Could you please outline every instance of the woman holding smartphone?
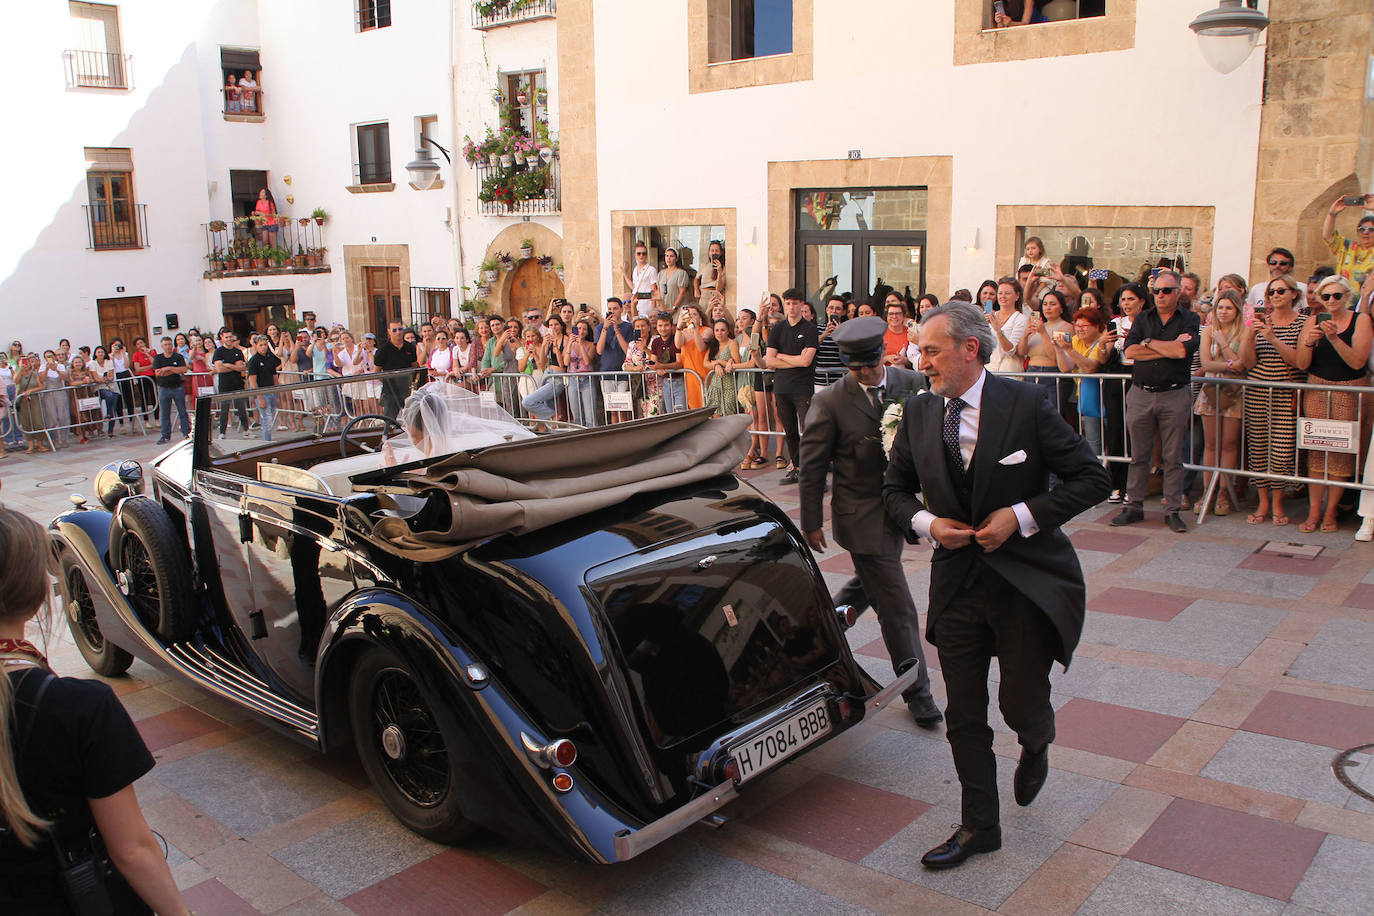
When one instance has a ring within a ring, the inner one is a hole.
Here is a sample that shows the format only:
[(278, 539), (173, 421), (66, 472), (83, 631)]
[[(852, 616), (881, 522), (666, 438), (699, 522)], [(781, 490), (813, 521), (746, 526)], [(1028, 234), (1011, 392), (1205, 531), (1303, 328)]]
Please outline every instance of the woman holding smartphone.
[[(1367, 365), (1374, 340), (1374, 328), (1368, 316), (1355, 313), (1349, 308), (1353, 292), (1350, 282), (1338, 275), (1325, 278), (1315, 291), (1323, 311), (1305, 318), (1296, 357), (1296, 368), (1307, 370), (1309, 383), (1348, 387), (1364, 387), (1367, 374)], [(1357, 421), (1360, 413), (1358, 393), (1303, 391), (1302, 414), (1303, 418)], [(1309, 514), (1298, 530), (1307, 534), (1319, 528), (1324, 532), (1337, 531), (1337, 516), (1342, 488), (1335, 484), (1308, 484)], [(1310, 477), (1345, 482), (1353, 480), (1356, 456), (1352, 453), (1309, 450), (1307, 473)]]
[[(1203, 419), (1205, 448), (1203, 464), (1233, 468), (1239, 467), (1241, 427), (1244, 410), (1240, 385), (1231, 384), (1203, 383), (1194, 406), (1194, 413)], [(1206, 377), (1233, 380), (1245, 377), (1247, 367), (1242, 358), (1244, 336), (1243, 299), (1232, 289), (1219, 294), (1214, 304), (1212, 322), (1203, 328), (1199, 349), (1201, 365)], [(1216, 496), (1214, 513), (1222, 517), (1230, 513), (1229, 478), (1222, 474)], [(1207, 503), (1200, 499), (1194, 510), (1201, 514)]]
[[(1050, 290), (1043, 295), (1038, 308), (1030, 317), (1028, 330), (1016, 347), (1017, 356), (1027, 360), (1026, 371), (1030, 373), (1057, 373), (1061, 371), (1057, 355), (1057, 348), (1070, 346), (1074, 327), (1066, 317), (1067, 310), (1064, 298), (1058, 291)], [(1027, 379), (1049, 389), (1061, 416), (1071, 413), (1073, 381), (1053, 378), (1033, 378)]]
[[(1255, 307), (1255, 318), (1242, 341), (1241, 364), (1247, 367), (1247, 379), (1264, 382), (1301, 382), (1305, 374), (1296, 368), (1303, 321), (1296, 308), (1300, 292), (1294, 280), (1286, 275), (1270, 280), (1264, 305)], [(1296, 394), (1294, 390), (1255, 385), (1246, 387), (1243, 399), (1245, 469), (1253, 473), (1292, 476), (1296, 471)], [(1259, 494), (1257, 509), (1247, 517), (1248, 524), (1261, 524), (1272, 511), (1273, 525), (1282, 526), (1290, 523), (1281, 506), (1285, 482), (1260, 478), (1254, 481)]]
[(988, 315), (988, 321), (994, 333), (996, 348), (988, 365), (989, 371), (1009, 373), (1021, 373), (1024, 369), (1024, 360), (1017, 350), (1027, 331), (1029, 320), (1021, 310), (1022, 290), (1015, 277), (1004, 277), (998, 281), (997, 294), (998, 308)]
[(707, 263), (694, 277), (694, 290), (697, 301), (710, 307), (711, 297), (713, 293), (725, 296), (725, 275), (724, 270), (725, 258), (723, 242), (715, 239), (709, 242)]

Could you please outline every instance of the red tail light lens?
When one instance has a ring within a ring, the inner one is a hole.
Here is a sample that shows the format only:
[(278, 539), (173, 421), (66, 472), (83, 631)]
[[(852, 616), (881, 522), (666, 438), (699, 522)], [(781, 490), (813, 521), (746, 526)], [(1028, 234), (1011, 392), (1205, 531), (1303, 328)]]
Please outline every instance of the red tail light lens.
[(740, 777), (740, 770), (737, 761), (733, 758), (729, 759), (723, 768), (723, 775), (728, 779), (734, 781), (738, 781)]
[(561, 768), (566, 768), (572, 765), (578, 756), (574, 743), (567, 739), (558, 739), (548, 746), (548, 755), (553, 764)]
[(554, 776), (551, 783), (557, 792), (566, 793), (572, 789), (574, 784), (573, 779), (569, 774), (563, 773), (559, 773)]
[(838, 701), (838, 710), (840, 721), (849, 721), (853, 714), (853, 704), (847, 699), (842, 699)]

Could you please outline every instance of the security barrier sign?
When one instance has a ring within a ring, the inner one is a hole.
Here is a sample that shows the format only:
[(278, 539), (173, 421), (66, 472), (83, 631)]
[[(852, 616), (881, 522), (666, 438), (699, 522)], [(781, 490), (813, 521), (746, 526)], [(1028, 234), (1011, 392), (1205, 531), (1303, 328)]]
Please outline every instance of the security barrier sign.
[(1304, 449), (1356, 453), (1358, 449), (1358, 430), (1356, 422), (1339, 420), (1304, 418), (1299, 417), (1297, 421), (1297, 448)]

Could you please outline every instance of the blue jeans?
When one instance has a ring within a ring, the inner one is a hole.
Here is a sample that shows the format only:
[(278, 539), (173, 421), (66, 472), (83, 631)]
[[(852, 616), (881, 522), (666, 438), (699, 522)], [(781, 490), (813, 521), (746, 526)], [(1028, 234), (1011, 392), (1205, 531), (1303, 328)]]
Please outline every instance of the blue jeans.
[(106, 389), (98, 390), (98, 395), (103, 403), (105, 414), (108, 419), (108, 425), (107, 434), (112, 436), (116, 418), (122, 416), (122, 400), (118, 391)]
[(3, 425), (4, 442), (9, 445), (16, 446), (22, 446), (24, 442), (17, 420), (17, 413), (14, 406), (16, 404), (17, 390), (14, 385), (6, 385), (6, 395), (10, 407), (0, 419), (0, 425)]
[(1101, 457), (1104, 453), (1103, 448), (1103, 419), (1099, 417), (1085, 416), (1080, 416), (1083, 434), (1095, 454)]
[(574, 374), (566, 379), (569, 392), (568, 400), (573, 422), (586, 427), (598, 426), (596, 390), (596, 381), (589, 375), (578, 375)]
[(521, 400), (521, 405), (529, 415), (542, 420), (548, 420), (554, 416), (557, 396), (565, 386), (561, 370), (550, 368), (546, 370), (543, 384)]
[(663, 386), (662, 390), (666, 412), (686, 411), (687, 405), (685, 378), (681, 376), (665, 375), (663, 379)]
[(161, 440), (167, 440), (171, 438), (172, 417), (170, 408), (174, 403), (178, 412), (182, 435), (189, 435), (191, 430), (190, 422), (187, 410), (185, 390), (179, 379), (178, 384), (174, 387), (157, 386), (157, 404), (160, 411), (161, 423)]
[(262, 405), (258, 413), (261, 424), (262, 440), (268, 442), (272, 441), (272, 434), (277, 413), (277, 395), (273, 394), (259, 395)]

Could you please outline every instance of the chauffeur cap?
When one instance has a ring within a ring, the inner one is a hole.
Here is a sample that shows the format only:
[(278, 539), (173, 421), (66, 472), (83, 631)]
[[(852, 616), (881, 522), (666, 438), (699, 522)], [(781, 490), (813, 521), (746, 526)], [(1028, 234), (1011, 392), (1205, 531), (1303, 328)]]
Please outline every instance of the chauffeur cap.
[(847, 367), (860, 367), (877, 365), (882, 361), (884, 346), (884, 336), (888, 327), (887, 322), (874, 316), (862, 316), (845, 321), (832, 333), (831, 338), (837, 346), (841, 360)]

